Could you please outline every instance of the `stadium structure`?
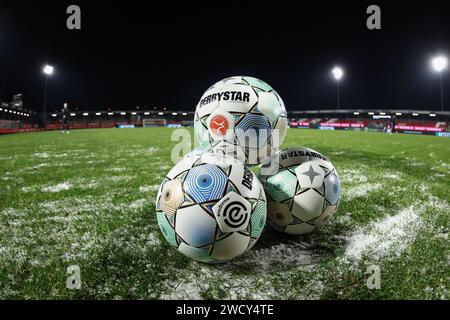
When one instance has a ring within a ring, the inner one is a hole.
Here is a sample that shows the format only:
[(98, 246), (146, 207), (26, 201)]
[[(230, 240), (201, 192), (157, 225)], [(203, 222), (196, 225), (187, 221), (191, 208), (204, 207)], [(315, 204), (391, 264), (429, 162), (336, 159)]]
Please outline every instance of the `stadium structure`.
[[(414, 110), (406, 108), (396, 109), (376, 108), (368, 109), (353, 109), (325, 110), (317, 109), (302, 111), (296, 111), (288, 110), (289, 127), (294, 128), (329, 130), (339, 130), (393, 132), (415, 134), (423, 134), (441, 136), (450, 136), (450, 112), (444, 111), (422, 110)], [(76, 109), (70, 113), (70, 129), (109, 128), (156, 127), (188, 127), (193, 126), (194, 111), (179, 111), (156, 108), (150, 110), (136, 108), (132, 109), (79, 111)], [(24, 108), (21, 94), (14, 96), (10, 103), (1, 102), (0, 113), (0, 134), (52, 130), (58, 130), (60, 126), (60, 119), (58, 111), (50, 112), (44, 117), (43, 113), (37, 112)]]

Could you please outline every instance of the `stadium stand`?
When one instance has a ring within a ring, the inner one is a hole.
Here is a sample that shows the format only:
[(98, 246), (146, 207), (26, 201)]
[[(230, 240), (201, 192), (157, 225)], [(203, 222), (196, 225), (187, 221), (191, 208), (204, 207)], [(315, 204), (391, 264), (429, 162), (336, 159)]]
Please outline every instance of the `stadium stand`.
[[(170, 111), (147, 111), (143, 110), (139, 111), (122, 110), (120, 111), (92, 111), (72, 112), (70, 113), (69, 124), (71, 129), (105, 128), (124, 127), (163, 126), (193, 126), (193, 121), (194, 113), (182, 111), (178, 112)], [(46, 126), (46, 130), (58, 130), (60, 127), (60, 121), (59, 114), (55, 112), (50, 114), (50, 118), (47, 122)]]
[[(344, 130), (390, 132), (425, 134), (448, 135), (450, 131), (450, 112), (399, 110), (323, 110), (293, 111), (288, 113), (288, 123), (291, 128), (306, 128), (326, 130)], [(71, 129), (107, 128), (163, 126), (172, 127), (193, 126), (194, 111), (179, 111), (153, 110), (135, 110), (71, 111), (69, 121)], [(9, 103), (1, 102), (0, 113), (0, 134), (5, 133), (26, 132), (44, 130), (59, 130), (61, 125), (58, 111), (48, 114), (45, 129), (43, 125), (43, 114), (25, 110), (17, 98)]]
[(7, 103), (0, 100), (0, 134), (22, 132), (35, 131), (39, 130), (37, 123), (33, 123), (33, 116), (37, 114), (31, 111), (24, 108), (21, 100), (23, 95), (15, 95), (13, 101)]
[(450, 132), (450, 112), (419, 111), (405, 110), (325, 110), (321, 111), (313, 110), (311, 111), (295, 111), (289, 113), (289, 125), (293, 128), (312, 128), (324, 130), (346, 130), (369, 131), (392, 132), (423, 134), (435, 134), (438, 132)]

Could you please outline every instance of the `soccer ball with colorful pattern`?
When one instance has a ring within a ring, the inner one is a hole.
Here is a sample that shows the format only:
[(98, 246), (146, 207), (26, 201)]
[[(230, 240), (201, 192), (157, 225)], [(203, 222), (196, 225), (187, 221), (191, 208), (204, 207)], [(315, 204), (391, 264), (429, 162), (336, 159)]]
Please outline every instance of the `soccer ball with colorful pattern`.
[(162, 233), (169, 243), (186, 256), (198, 261), (208, 263), (214, 263), (223, 262), (241, 255), (251, 248), (257, 241), (265, 226), (267, 206), (264, 190), (254, 173), (249, 170), (246, 166), (234, 158), (210, 153), (192, 154), (184, 158), (167, 174), (160, 187), (156, 201), (157, 220)]
[(210, 149), (214, 152), (231, 155), (244, 163), (251, 165), (259, 164), (274, 154), (283, 141), (287, 130), (287, 113), (282, 99), (273, 88), (263, 81), (252, 77), (242, 76), (235, 76), (217, 82), (204, 93), (196, 107), (194, 122), (196, 142), (203, 148)]
[[(328, 220), (337, 210), (340, 199), (340, 184), (338, 175), (332, 163), (324, 156), (318, 152), (307, 148), (295, 148), (281, 151), (261, 167), (258, 176), (263, 185), (266, 192), (268, 207), (268, 224), (277, 230), (288, 234), (299, 235), (308, 234)], [(271, 164), (277, 172), (273, 174), (267, 172)]]

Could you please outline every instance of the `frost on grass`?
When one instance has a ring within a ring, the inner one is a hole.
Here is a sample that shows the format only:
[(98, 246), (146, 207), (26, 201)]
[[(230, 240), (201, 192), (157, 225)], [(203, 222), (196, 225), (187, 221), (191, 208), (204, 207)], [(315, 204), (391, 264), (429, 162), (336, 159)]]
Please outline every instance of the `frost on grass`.
[(164, 299), (203, 299), (205, 294), (215, 296), (219, 295), (226, 299), (266, 299), (270, 298), (274, 299), (279, 298), (277, 290), (266, 277), (254, 275), (239, 275), (216, 266), (207, 266), (201, 265), (196, 262), (191, 262), (187, 269), (177, 273), (176, 279), (164, 281), (162, 285), (164, 291), (159, 298)]
[(99, 185), (99, 183), (94, 179), (87, 179), (85, 180), (79, 180), (78, 182), (78, 186), (79, 188), (84, 190), (89, 189), (96, 189)]
[(152, 155), (158, 152), (159, 150), (159, 148), (155, 147), (149, 147), (146, 151), (145, 153), (148, 155)]
[[(355, 162), (352, 156), (362, 159), (363, 153), (342, 152), (335, 150), (329, 154), (341, 157), (342, 165), (338, 172), (342, 184), (343, 200), (349, 203), (356, 198), (355, 206), (343, 204), (335, 219), (335, 224), (325, 230), (320, 237), (331, 251), (323, 251), (299, 240), (275, 242), (270, 245), (262, 241), (246, 254), (226, 264), (210, 266), (187, 260), (178, 268), (175, 250), (164, 257), (163, 238), (155, 222), (152, 200), (165, 174), (172, 166), (167, 155), (171, 153), (167, 146), (138, 144), (130, 146), (111, 140), (111, 147), (100, 148), (95, 145), (77, 143), (78, 147), (86, 146), (86, 150), (67, 150), (68, 156), (59, 152), (60, 148), (49, 145), (14, 157), (0, 157), (9, 164), (30, 158), (23, 168), (6, 166), (0, 184), (15, 191), (38, 192), (45, 188), (52, 188), (60, 182), (70, 183), (71, 196), (82, 190), (76, 198), (48, 191), (47, 201), (38, 203), (27, 194), (26, 201), (10, 204), (13, 208), (0, 208), (0, 266), (5, 266), (0, 272), (6, 271), (5, 282), (1, 284), (0, 298), (28, 298), (24, 284), (33, 283), (33, 275), (40, 274), (47, 297), (70, 298), (68, 291), (50, 288), (55, 282), (52, 276), (55, 265), (83, 264), (97, 267), (97, 263), (108, 263), (108, 274), (104, 274), (101, 285), (87, 288), (89, 295), (101, 298), (125, 297), (140, 298), (196, 298), (317, 299), (326, 296), (327, 290), (334, 290), (340, 275), (350, 272), (357, 277), (363, 268), (355, 263), (378, 259), (381, 266), (408, 250), (420, 230), (428, 228), (430, 212), (436, 212), (441, 217), (450, 211), (449, 202), (443, 200), (446, 194), (441, 194), (439, 198), (431, 196), (429, 202), (423, 203), (427, 211), (419, 216), (420, 210), (412, 207), (375, 221), (354, 222), (352, 210), (357, 214), (368, 207), (385, 215), (393, 206), (370, 202), (360, 198), (382, 190), (383, 196), (395, 197), (406, 203), (412, 203), (416, 194), (430, 194), (440, 186), (445, 187), (444, 175), (450, 173), (448, 163), (433, 160), (435, 181), (422, 185), (411, 179), (407, 171), (428, 168), (426, 160), (417, 168), (402, 158), (405, 170), (398, 172), (388, 166), (392, 157), (381, 165), (378, 159), (364, 158), (368, 161)], [(53, 168), (66, 171), (77, 170), (76, 178), (67, 177), (49, 181), (41, 178)], [(448, 242), (448, 229), (443, 220), (441, 228), (432, 228), (432, 242)], [(444, 288), (439, 289), (439, 284), (431, 283), (421, 297), (434, 298), (437, 290), (444, 292)], [(359, 298), (359, 293), (344, 283), (341, 290), (353, 292), (350, 297)], [(146, 158), (151, 162), (149, 170), (138, 172)], [(18, 180), (35, 174), (38, 179), (27, 179), (27, 185)], [(92, 164), (101, 169), (92, 176)], [(161, 264), (161, 258), (165, 259), (163, 270), (154, 266)], [(39, 292), (30, 298), (42, 298), (43, 293)], [(149, 283), (153, 275), (159, 284)], [(405, 155), (405, 151), (398, 150), (398, 154)]]
[(24, 170), (25, 172), (31, 170), (37, 170), (41, 168), (50, 166), (50, 164), (48, 163), (42, 163), (35, 165), (31, 167), (27, 168)]
[(368, 196), (369, 193), (377, 191), (381, 189), (382, 189), (383, 185), (380, 183), (366, 183), (354, 187), (348, 188), (343, 189), (343, 194), (342, 196), (344, 200), (349, 201), (354, 199), (360, 197)]
[(358, 183), (366, 183), (368, 180), (362, 169), (344, 169), (339, 171), (338, 172), (338, 173), (341, 183), (347, 184)]
[[(192, 261), (187, 269), (177, 270), (177, 278), (173, 280), (166, 280), (163, 284), (163, 290), (162, 299), (200, 299), (205, 296), (221, 297), (227, 299), (282, 299), (288, 297), (296, 299), (319, 299), (324, 288), (318, 268), (320, 262), (326, 255), (309, 244), (299, 241), (290, 241), (286, 243), (277, 243), (264, 248), (251, 250), (240, 257), (222, 265), (206, 266)], [(299, 274), (304, 274), (306, 280), (301, 292), (296, 293), (290, 292), (290, 284), (288, 280)]]
[(128, 182), (133, 180), (134, 176), (122, 175), (120, 176), (113, 176), (105, 177), (104, 180), (108, 182)]
[(55, 193), (65, 190), (78, 189), (85, 190), (96, 189), (100, 184), (94, 179), (73, 179), (54, 185), (48, 186), (34, 185), (22, 187), (20, 190), (25, 193), (36, 192), (38, 189), (44, 192)]
[(113, 168), (108, 168), (104, 170), (107, 172), (112, 172), (117, 173), (124, 172), (128, 169), (121, 167), (111, 167)]
[(386, 172), (381, 175), (382, 178), (390, 180), (401, 180), (402, 178), (402, 177), (401, 173), (397, 172)]
[(146, 185), (144, 186), (139, 187), (139, 192), (143, 193), (156, 192), (158, 191), (160, 186), (158, 185), (149, 185), (151, 186)]
[(279, 244), (255, 250), (251, 250), (244, 255), (238, 260), (234, 261), (233, 264), (239, 266), (248, 266), (253, 265), (256, 270), (267, 272), (273, 272), (278, 269), (284, 269), (287, 267), (293, 267), (309, 265), (318, 262), (320, 259), (320, 255), (312, 250), (311, 245), (301, 241), (293, 241), (286, 243), (279, 243)]
[(135, 201), (129, 204), (129, 208), (134, 209), (139, 209), (143, 208), (145, 204), (150, 200), (144, 198)]
[[(116, 246), (132, 246), (133, 250), (146, 251), (151, 243), (155, 244), (158, 239), (150, 237), (151, 225), (139, 226), (140, 217), (138, 213), (147, 208), (150, 204), (145, 198), (129, 202), (114, 203), (110, 196), (98, 197), (87, 196), (83, 198), (66, 198), (59, 200), (42, 202), (31, 208), (16, 209), (11, 207), (0, 211), (0, 237), (2, 241), (0, 245), (0, 265), (7, 263), (13, 263), (18, 269), (26, 263), (30, 263), (35, 267), (43, 267), (57, 259), (64, 261), (73, 261), (88, 260), (100, 250), (105, 242), (114, 242)], [(106, 233), (98, 233), (98, 226), (113, 222), (121, 226), (117, 229)], [(134, 235), (138, 229), (141, 235), (135, 239)]]
[(398, 257), (408, 248), (415, 239), (422, 222), (418, 211), (412, 206), (401, 211), (395, 215), (386, 217), (354, 231), (344, 238), (347, 243), (344, 255), (344, 257), (353, 261), (359, 261), (363, 256), (375, 261), (388, 257)]
[(154, 233), (150, 233), (147, 239), (147, 244), (150, 246), (155, 246), (160, 244), (160, 242), (158, 238), (156, 237)]
[(37, 158), (57, 158), (66, 157), (69, 155), (66, 153), (53, 153), (43, 152), (41, 153), (34, 153), (33, 156)]
[(54, 193), (71, 189), (72, 185), (68, 182), (64, 182), (56, 185), (44, 187), (41, 190), (44, 192), (49, 192)]
[(48, 158), (51, 156), (47, 153), (36, 153), (35, 152), (34, 157), (41, 158)]

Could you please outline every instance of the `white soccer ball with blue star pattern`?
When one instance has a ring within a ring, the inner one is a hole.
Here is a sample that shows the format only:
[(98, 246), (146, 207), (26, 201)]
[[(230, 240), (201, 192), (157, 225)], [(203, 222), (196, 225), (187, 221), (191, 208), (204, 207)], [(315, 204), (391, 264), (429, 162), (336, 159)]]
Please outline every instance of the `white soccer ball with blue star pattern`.
[[(330, 219), (339, 206), (341, 189), (338, 175), (330, 160), (318, 152), (307, 148), (295, 148), (281, 151), (261, 167), (258, 177), (262, 183), (266, 193), (268, 208), (268, 224), (280, 232), (295, 235), (302, 235), (310, 233)], [(269, 169), (276, 170), (273, 174)]]
[(265, 226), (267, 209), (265, 194), (263, 189), (255, 174), (239, 161), (231, 157), (208, 153), (188, 155), (177, 164), (165, 177), (160, 187), (156, 201), (156, 211), (158, 224), (164, 236), (168, 242), (186, 256), (200, 262), (211, 263), (217, 263), (227, 261), (244, 253), (254, 245), (260, 236)]
[(287, 113), (282, 99), (274, 89), (263, 81), (252, 77), (242, 76), (235, 76), (217, 82), (204, 93), (197, 105), (194, 120), (196, 143), (203, 148), (210, 149), (214, 152), (230, 155), (247, 164), (254, 165), (261, 163), (276, 152), (283, 141), (287, 130)]

